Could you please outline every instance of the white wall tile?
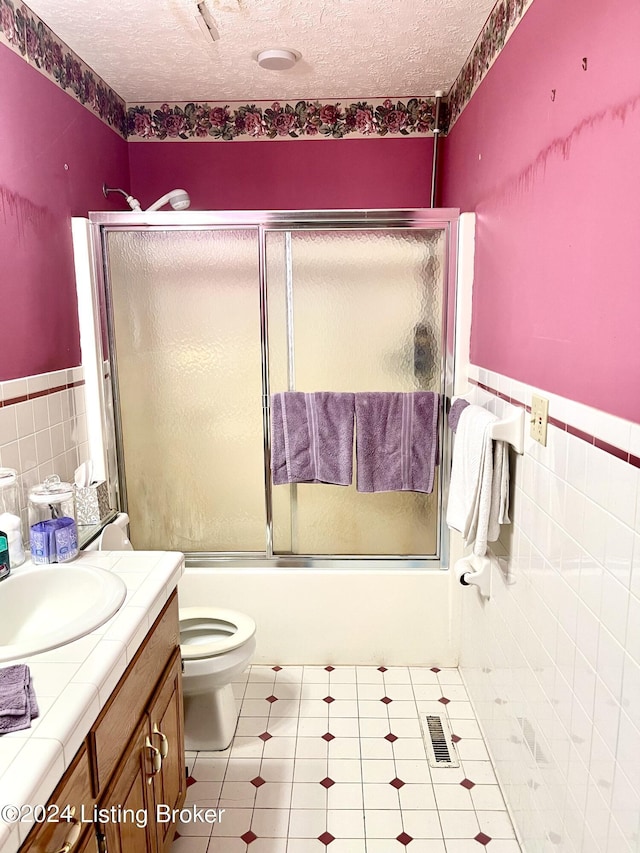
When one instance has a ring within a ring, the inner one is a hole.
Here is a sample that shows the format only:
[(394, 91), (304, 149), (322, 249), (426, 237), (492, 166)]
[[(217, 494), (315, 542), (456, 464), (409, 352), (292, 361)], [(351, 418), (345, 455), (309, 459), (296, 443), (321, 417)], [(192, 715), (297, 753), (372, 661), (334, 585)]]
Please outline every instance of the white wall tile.
[(0, 409), (0, 444), (3, 445), (16, 441), (18, 437), (18, 432), (15, 407), (13, 405)]
[(27, 378), (10, 380), (0, 383), (2, 386), (3, 400), (6, 401), (27, 395), (28, 391)]
[(640, 600), (633, 595), (629, 595), (629, 606), (627, 624), (627, 631), (625, 644), (626, 650), (635, 660), (640, 665)]
[[(79, 418), (74, 414), (78, 404), (84, 412), (84, 385), (73, 389), (58, 391), (11, 405), (5, 405), (0, 411), (0, 465), (13, 468), (19, 472), (21, 512), (25, 525), (28, 489), (52, 473), (56, 473), (64, 480), (72, 480), (74, 471), (78, 463), (78, 454), (86, 455), (86, 418), (83, 413)], [(66, 369), (8, 382), (0, 383), (0, 390), (5, 401), (49, 389), (63, 387), (69, 380)], [(76, 382), (82, 378), (81, 367)]]
[(17, 427), (18, 433), (21, 437), (32, 434), (35, 430), (34, 424), (33, 401), (27, 400), (12, 407), (15, 412), (17, 420)]
[[(637, 848), (640, 837), (640, 669), (640, 469), (570, 434), (550, 427), (547, 448), (526, 441), (525, 455), (513, 465), (514, 522), (500, 540), (509, 569), (509, 583), (495, 573), (492, 600), (483, 605), (473, 591), (462, 591), (461, 669), (525, 849), (540, 852), (560, 843), (567, 853), (626, 853)], [(550, 400), (550, 415), (640, 457), (640, 427), (543, 391)], [(499, 375), (479, 367), (476, 376), (488, 386), (500, 390), (507, 386)], [(528, 402), (532, 389), (511, 380), (511, 394)]]

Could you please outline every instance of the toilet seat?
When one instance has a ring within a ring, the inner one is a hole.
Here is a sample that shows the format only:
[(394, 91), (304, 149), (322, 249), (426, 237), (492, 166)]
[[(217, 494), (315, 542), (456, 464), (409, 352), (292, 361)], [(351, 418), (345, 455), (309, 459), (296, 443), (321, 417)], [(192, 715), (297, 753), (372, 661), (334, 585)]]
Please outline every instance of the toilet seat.
[(184, 661), (198, 660), (223, 654), (238, 648), (244, 644), (254, 636), (256, 630), (255, 621), (245, 614), (236, 611), (212, 607), (186, 607), (179, 610), (181, 655)]

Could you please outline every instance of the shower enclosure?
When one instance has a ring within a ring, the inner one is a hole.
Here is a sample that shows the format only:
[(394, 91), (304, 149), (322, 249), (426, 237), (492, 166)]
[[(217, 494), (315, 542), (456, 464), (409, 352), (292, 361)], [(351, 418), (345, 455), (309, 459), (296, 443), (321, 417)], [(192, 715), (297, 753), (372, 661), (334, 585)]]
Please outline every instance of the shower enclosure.
[(407, 211), (115, 213), (91, 213), (98, 301), (104, 326), (101, 341), (113, 399), (112, 423), (117, 461), (113, 472), (120, 508), (129, 512), (134, 548), (184, 551), (192, 565), (258, 559), (270, 565), (334, 565), (337, 558), (354, 566), (375, 561), (421, 567), (446, 566), (442, 512), (449, 448), (441, 407), (438, 466), (433, 494), (407, 492), (359, 493), (351, 487), (312, 484), (272, 485), (270, 470), (270, 394), (282, 391), (435, 391), (444, 400), (451, 392), (457, 210), (413, 210)]

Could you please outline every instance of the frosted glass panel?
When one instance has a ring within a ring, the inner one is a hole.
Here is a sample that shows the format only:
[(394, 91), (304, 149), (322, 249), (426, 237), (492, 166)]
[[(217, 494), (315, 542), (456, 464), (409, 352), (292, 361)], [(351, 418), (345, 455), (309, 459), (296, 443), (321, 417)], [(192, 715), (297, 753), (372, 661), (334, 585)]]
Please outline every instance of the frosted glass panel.
[(255, 230), (107, 232), (107, 247), (112, 299), (127, 491), (133, 545), (138, 549), (175, 549), (183, 551), (265, 551), (265, 527), (257, 235)]
[[(319, 231), (269, 232), (267, 236), (267, 273), (269, 299), (271, 391), (441, 391), (442, 363), (442, 324), (446, 242), (443, 230), (348, 231)], [(374, 555), (429, 555), (437, 552), (438, 510), (438, 478), (432, 495), (404, 492), (360, 494), (352, 487), (304, 484), (273, 487), (274, 550), (279, 553)]]

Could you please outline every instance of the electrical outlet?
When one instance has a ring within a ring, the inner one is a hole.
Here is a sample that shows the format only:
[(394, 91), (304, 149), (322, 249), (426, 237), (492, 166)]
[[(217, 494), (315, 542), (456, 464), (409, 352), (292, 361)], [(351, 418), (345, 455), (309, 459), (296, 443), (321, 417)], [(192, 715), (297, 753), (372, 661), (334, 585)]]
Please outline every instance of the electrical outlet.
[(530, 434), (533, 439), (546, 447), (548, 412), (548, 399), (536, 395), (532, 395), (531, 410), (531, 417)]

